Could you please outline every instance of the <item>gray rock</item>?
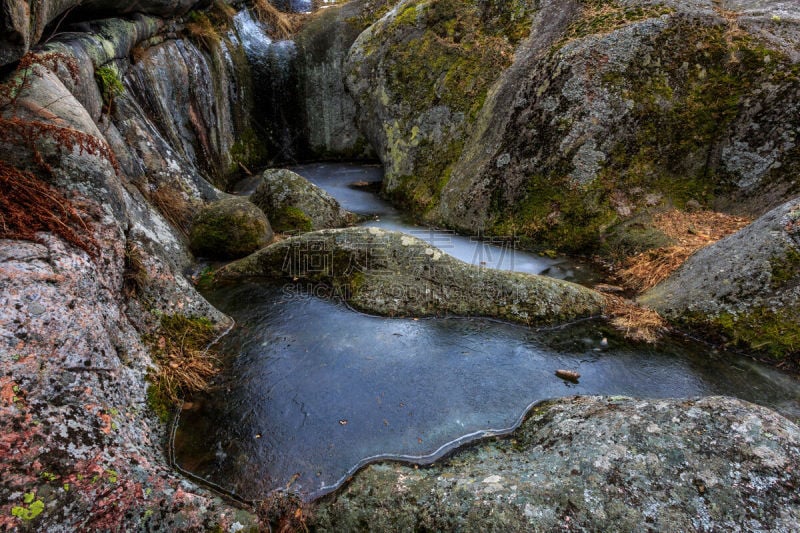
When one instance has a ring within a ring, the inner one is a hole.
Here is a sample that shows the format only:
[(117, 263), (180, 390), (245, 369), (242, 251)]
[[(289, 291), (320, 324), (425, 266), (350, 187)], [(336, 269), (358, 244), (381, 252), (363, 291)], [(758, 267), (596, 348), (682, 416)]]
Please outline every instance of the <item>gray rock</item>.
[(371, 148), (357, 126), (355, 101), (345, 87), (345, 60), (350, 48), (362, 29), (353, 22), (366, 0), (357, 0), (336, 6), (330, 6), (319, 12), (306, 24), (295, 38), (297, 45), (297, 69), (310, 151), (320, 157), (374, 158)]
[(276, 243), (244, 259), (228, 265), (216, 274), (219, 282), (255, 277), (301, 280), (331, 284), (354, 306), (368, 312), (387, 315), (415, 316), (432, 315), (488, 316), (528, 324), (546, 324), (599, 314), (603, 310), (604, 298), (599, 293), (572, 283), (545, 277), (482, 268), (459, 261), (416, 237), (375, 228), (349, 228), (308, 233)]
[(751, 349), (765, 351), (776, 357), (796, 356), (799, 349), (797, 342), (800, 337), (800, 197), (772, 210), (739, 232), (700, 250), (692, 256), (670, 277), (640, 297), (639, 302), (657, 310), (666, 317), (693, 327), (709, 329), (731, 341), (736, 341)]
[(264, 172), (260, 183), (249, 199), (268, 216), (276, 232), (300, 232), (341, 227), (351, 225), (358, 221), (358, 216), (343, 209), (337, 200), (325, 191), (301, 176), (287, 169), (271, 169)]
[(198, 0), (142, 0), (126, 3), (109, 0), (39, 0), (32, 10), (27, 0), (3, 0), (0, 4), (0, 26), (3, 30), (0, 40), (0, 65), (8, 64), (18, 59), (42, 38), (45, 28), (54, 21), (63, 18), (78, 7), (85, 13), (107, 16), (110, 12), (120, 15), (134, 13), (141, 13), (161, 16), (185, 14), (192, 6), (199, 3)]
[(510, 437), (477, 444), (433, 466), (419, 468), (393, 463), (372, 465), (359, 472), (340, 492), (321, 501), (312, 514), (312, 526), (318, 531), (355, 531), (365, 529), (385, 531), (664, 531), (796, 531), (800, 526), (800, 506), (795, 492), (800, 480), (800, 427), (768, 409), (730, 398), (714, 397), (694, 401), (588, 397), (552, 401), (536, 407), (523, 425)]

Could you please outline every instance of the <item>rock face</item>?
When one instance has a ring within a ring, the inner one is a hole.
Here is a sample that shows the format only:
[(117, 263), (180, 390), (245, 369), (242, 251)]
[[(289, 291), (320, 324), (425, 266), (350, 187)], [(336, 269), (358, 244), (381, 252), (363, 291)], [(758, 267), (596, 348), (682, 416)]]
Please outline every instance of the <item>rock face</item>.
[(656, 530), (795, 531), (800, 527), (800, 507), (795, 490), (800, 480), (796, 466), (800, 460), (800, 428), (767, 409), (720, 396), (690, 401), (590, 397), (554, 401), (536, 407), (528, 420), (509, 438), (492, 441), (458, 452), (443, 463), (419, 469), (398, 464), (372, 465), (359, 472), (341, 492), (322, 501), (313, 514), (313, 527), (320, 531), (355, 531), (365, 529), (388, 531), (506, 531), (605, 530), (638, 531)]
[[(58, 531), (85, 529), (173, 531), (256, 526), (255, 516), (234, 508), (174, 472), (163, 453), (166, 425), (157, 419), (148, 403), (148, 378), (155, 371), (148, 344), (142, 341), (158, 332), (159, 315), (203, 316), (220, 325), (228, 321), (197, 293), (182, 272), (193, 263), (184, 234), (194, 206), (221, 195), (205, 178), (214, 179), (213, 173), (204, 171), (200, 137), (238, 131), (234, 124), (212, 125), (212, 118), (235, 123), (222, 109), (246, 101), (220, 102), (224, 91), (205, 92), (209, 86), (222, 87), (234, 79), (229, 70), (213, 68), (211, 56), (224, 57), (223, 51), (205, 52), (190, 42), (175, 39), (162, 45), (164, 20), (138, 16), (128, 20), (112, 19), (84, 25), (87, 33), (70, 33), (47, 44), (34, 61), (13, 99), (0, 98), (2, 162), (31, 171), (62, 195), (63, 208), (71, 207), (85, 225), (78, 238), (96, 243), (94, 256), (51, 233), (37, 233), (37, 242), (0, 238), (0, 429), (4, 436), (0, 444), (0, 529)], [(174, 97), (182, 110), (171, 110), (170, 120), (190, 125), (195, 138), (168, 135), (154, 108), (167, 108)], [(194, 92), (182, 92), (199, 72), (212, 78), (195, 84)], [(131, 75), (136, 57), (149, 59), (136, 66), (141, 76)]]
[(195, 216), (190, 236), (190, 247), (199, 256), (221, 259), (236, 259), (246, 256), (271, 242), (273, 234), (269, 221), (262, 211), (246, 199), (240, 198), (227, 198), (210, 204), (205, 207)]
[(790, 357), (800, 361), (800, 199), (795, 199), (769, 212), (741, 231), (697, 252), (672, 276), (643, 295), (639, 302), (656, 309), (667, 318), (695, 327), (710, 329), (725, 340), (752, 350), (763, 351), (777, 357)]
[(250, 197), (250, 201), (257, 205), (268, 217), (277, 232), (300, 232), (341, 227), (353, 224), (358, 221), (358, 216), (343, 209), (337, 201), (325, 191), (294, 172), (284, 169), (271, 169), (262, 173), (262, 181)]
[(798, 8), (784, 1), (744, 2), (618, 0), (614, 2), (517, 2), (515, 10), (503, 9), (504, 2), (404, 1), (358, 37), (348, 59), (348, 85), (358, 104), (360, 124), (386, 167), (386, 192), (431, 221), (468, 232), (482, 231), (525, 238), (529, 245), (570, 250), (597, 248), (601, 238), (619, 223), (650, 207), (695, 201), (707, 206), (731, 207), (733, 201), (754, 216), (788, 198), (800, 163), (797, 139), (800, 100)]
[(546, 324), (599, 314), (605, 302), (600, 294), (576, 284), (545, 277), (480, 268), (457, 260), (417, 238), (376, 228), (349, 228), (308, 233), (276, 243), (244, 259), (226, 266), (216, 274), (218, 282), (255, 277), (301, 280), (329, 284), (358, 309), (384, 315), (418, 316), (451, 314), (455, 315), (496, 317), (526, 324)]
[(32, 45), (36, 44), (42, 36), (46, 27), (57, 20), (63, 18), (75, 9), (88, 16), (93, 13), (100, 16), (115, 13), (120, 15), (130, 13), (140, 13), (164, 16), (171, 15), (180, 15), (187, 12), (199, 0), (181, 0), (177, 1), (159, 0), (142, 0), (121, 5), (119, 2), (107, 0), (39, 0), (33, 5), (27, 0), (3, 0), (0, 4), (0, 27), (3, 31), (0, 40), (0, 65), (11, 63), (26, 53)]
[(471, 130), (490, 86), (511, 63), (514, 48), (529, 31), (536, 2), (524, 0), (511, 6), (504, 2), (490, 2), (446, 0), (408, 0), (398, 3), (382, 18), (362, 33), (351, 49), (347, 61), (347, 86), (357, 103), (359, 124), (385, 166), (384, 190), (398, 201), (421, 212), (433, 207)]
[(355, 102), (345, 87), (345, 60), (350, 47), (364, 28), (355, 19), (363, 9), (364, 0), (355, 0), (340, 6), (332, 6), (318, 12), (305, 26), (295, 39), (297, 46), (297, 69), (300, 85), (299, 89), (306, 126), (309, 151), (317, 157), (375, 158), (371, 147), (357, 126)]

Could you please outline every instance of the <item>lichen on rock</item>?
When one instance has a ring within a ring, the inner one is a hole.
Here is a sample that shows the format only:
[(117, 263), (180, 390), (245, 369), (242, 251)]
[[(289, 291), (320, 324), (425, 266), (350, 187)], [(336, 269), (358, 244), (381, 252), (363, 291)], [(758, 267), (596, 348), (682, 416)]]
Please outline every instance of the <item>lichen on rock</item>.
[(370, 528), (385, 531), (436, 530), (440, 531), (669, 530), (760, 530), (793, 531), (800, 527), (800, 512), (794, 488), (800, 481), (797, 470), (800, 430), (795, 424), (769, 410), (731, 398), (711, 397), (698, 400), (638, 400), (616, 397), (578, 397), (548, 402), (536, 406), (521, 427), (510, 436), (478, 443), (433, 466), (419, 468), (396, 463), (373, 464), (355, 475), (343, 490), (322, 500), (312, 516), (312, 527), (318, 531), (353, 531), (368, 523)]
[(266, 214), (275, 230), (282, 233), (301, 232), (339, 227), (351, 225), (359, 220), (358, 216), (343, 209), (337, 200), (322, 189), (301, 176), (287, 169), (269, 169), (262, 174), (261, 181), (254, 193), (250, 196), (250, 200)]

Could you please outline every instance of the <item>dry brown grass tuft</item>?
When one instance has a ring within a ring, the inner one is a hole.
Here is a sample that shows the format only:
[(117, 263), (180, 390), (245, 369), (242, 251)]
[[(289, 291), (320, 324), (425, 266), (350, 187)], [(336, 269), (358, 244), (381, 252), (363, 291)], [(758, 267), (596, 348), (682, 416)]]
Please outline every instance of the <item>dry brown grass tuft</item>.
[(253, 11), (257, 19), (264, 24), (268, 26), (271, 36), (277, 39), (282, 40), (287, 39), (292, 36), (298, 28), (299, 18), (287, 13), (283, 13), (278, 9), (268, 0), (253, 0)]
[(170, 186), (164, 185), (154, 191), (145, 193), (147, 197), (159, 211), (183, 236), (188, 237), (191, 227), (194, 210), (191, 201), (179, 190)]
[(609, 294), (604, 294), (606, 301), (606, 313), (612, 326), (623, 334), (627, 339), (640, 342), (654, 343), (668, 330), (666, 321), (654, 310), (641, 307), (629, 300)]
[(50, 232), (59, 236), (69, 243), (85, 251), (92, 257), (97, 257), (98, 245), (94, 238), (90, 229), (81, 217), (70, 200), (59, 191), (38, 178), (30, 172), (20, 170), (4, 161), (0, 161), (0, 238), (19, 239), (41, 242), (37, 236), (37, 232)]
[(270, 530), (285, 533), (309, 532), (307, 521), (309, 517), (309, 508), (299, 497), (289, 491), (290, 487), (286, 487), (286, 492), (280, 491), (269, 494), (266, 499), (260, 502), (257, 508), (257, 514), (263, 524), (267, 525)]
[(209, 319), (198, 317), (191, 317), (177, 314), (162, 316), (159, 332), (151, 341), (154, 357), (159, 366), (157, 371), (151, 378), (160, 396), (174, 404), (185, 394), (206, 390), (210, 379), (217, 373), (218, 361), (216, 353), (210, 350), (209, 346), (217, 337), (216, 329)]
[(125, 250), (125, 266), (123, 276), (123, 291), (129, 297), (138, 296), (143, 292), (147, 284), (149, 277), (144, 261), (144, 256), (139, 246), (128, 240)]
[(646, 291), (665, 279), (682, 265), (693, 253), (702, 248), (740, 230), (750, 222), (748, 219), (711, 211), (701, 211), (689, 213), (676, 210), (671, 210), (654, 217), (654, 226), (677, 243), (676, 245), (649, 250), (628, 259), (625, 263), (625, 267), (619, 274), (619, 278), (625, 286), (638, 292)]

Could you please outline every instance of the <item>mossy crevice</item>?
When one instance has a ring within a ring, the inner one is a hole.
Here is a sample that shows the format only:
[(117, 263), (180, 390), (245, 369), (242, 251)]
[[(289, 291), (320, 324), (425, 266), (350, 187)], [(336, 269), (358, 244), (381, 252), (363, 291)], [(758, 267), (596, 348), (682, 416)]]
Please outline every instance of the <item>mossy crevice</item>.
[(167, 421), (181, 398), (188, 394), (205, 390), (211, 377), (217, 372), (218, 354), (209, 348), (218, 335), (217, 326), (206, 317), (173, 314), (161, 316), (159, 327), (154, 334), (146, 336), (144, 340), (150, 348), (154, 360), (159, 367), (148, 375), (149, 384), (147, 391), (147, 406), (163, 421)]

